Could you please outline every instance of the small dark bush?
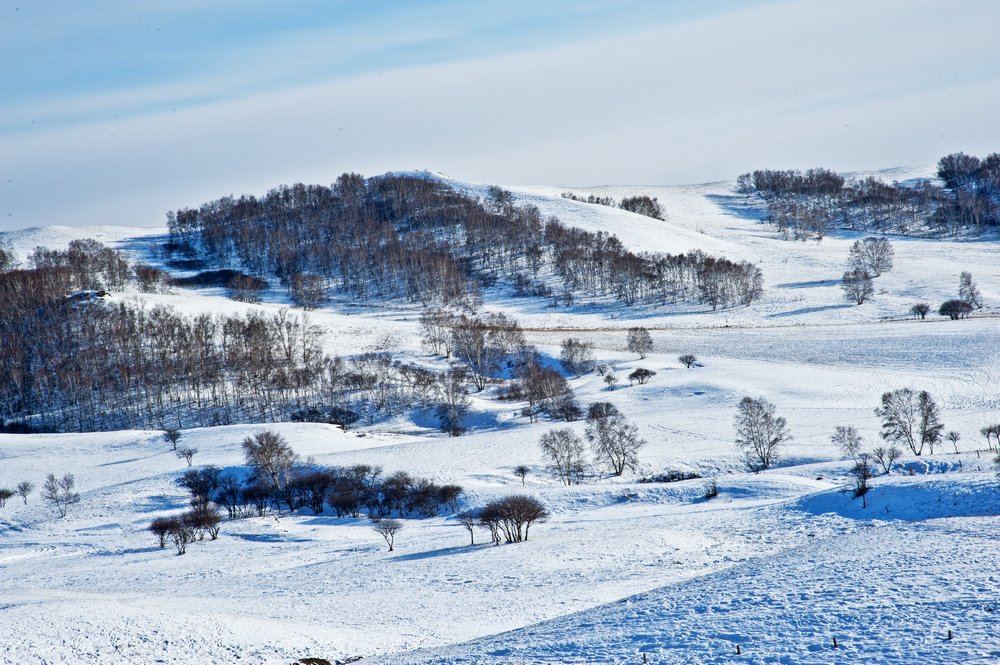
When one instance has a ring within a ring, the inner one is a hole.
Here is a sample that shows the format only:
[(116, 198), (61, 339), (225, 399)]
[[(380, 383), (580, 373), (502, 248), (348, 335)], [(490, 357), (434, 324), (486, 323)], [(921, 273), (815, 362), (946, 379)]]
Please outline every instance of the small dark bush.
[(702, 478), (700, 474), (693, 472), (670, 469), (663, 472), (650, 476), (640, 478), (638, 482), (643, 483), (669, 483)]
[(361, 416), (352, 410), (340, 407), (308, 407), (290, 413), (290, 419), (294, 422), (327, 423), (339, 426), (346, 430), (359, 420)]
[(254, 279), (259, 279), (231, 269), (223, 269), (217, 270), (204, 271), (190, 277), (178, 278), (174, 278), (170, 280), (170, 285), (174, 286), (191, 288), (196, 287), (227, 287), (231, 280), (237, 277), (244, 277)]

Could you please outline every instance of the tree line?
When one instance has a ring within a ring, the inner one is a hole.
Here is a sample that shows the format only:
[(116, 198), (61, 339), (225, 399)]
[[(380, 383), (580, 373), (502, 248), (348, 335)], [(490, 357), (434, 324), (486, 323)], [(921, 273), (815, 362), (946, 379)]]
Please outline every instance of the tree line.
[[(537, 207), (515, 204), (512, 193), (492, 186), (483, 198), (473, 198), (431, 179), (394, 174), (366, 179), (356, 174), (343, 174), (331, 187), (299, 184), (275, 188), (262, 197), (229, 197), (168, 213), (170, 237), (166, 252), (204, 261), (218, 269), (238, 267), (257, 278), (275, 277), (292, 292), (297, 282), (332, 289), (359, 300), (400, 299), (432, 306), (479, 307), (481, 289), (505, 282), (521, 293), (548, 293), (545, 280), (558, 280), (562, 285), (562, 302), (568, 303), (578, 296), (611, 297), (626, 305), (686, 301), (704, 302), (714, 307), (748, 304), (761, 295), (761, 273), (755, 266), (693, 252), (683, 255), (628, 252), (615, 235), (569, 228), (554, 217), (544, 219)], [(639, 211), (657, 202), (640, 198), (627, 204)]]
[(980, 235), (1000, 224), (1000, 153), (993, 153), (982, 159), (962, 153), (954, 153), (941, 158), (937, 167), (938, 184), (930, 180), (920, 180), (914, 183), (887, 183), (872, 176), (848, 182), (843, 176), (821, 167), (802, 172), (797, 170), (759, 170), (740, 175), (737, 180), (737, 192), (748, 196), (757, 195), (763, 202), (767, 212), (767, 220), (775, 224), (784, 237), (798, 239), (821, 238), (833, 229), (912, 235), (957, 235), (964, 232)]

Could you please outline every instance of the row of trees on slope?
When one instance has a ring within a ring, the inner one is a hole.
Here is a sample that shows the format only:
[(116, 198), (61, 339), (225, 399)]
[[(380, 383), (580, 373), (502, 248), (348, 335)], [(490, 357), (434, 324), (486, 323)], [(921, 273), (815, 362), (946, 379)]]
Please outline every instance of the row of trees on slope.
[(761, 273), (755, 266), (693, 252), (682, 255), (631, 252), (613, 235), (570, 228), (553, 218), (544, 219), (536, 207), (515, 205), (512, 194), (494, 186), (482, 201), (427, 178), (397, 175), (366, 179), (356, 174), (343, 174), (332, 187), (296, 185), (274, 189), (262, 197), (229, 197), (169, 213), (170, 251), (202, 257), (218, 269), (236, 265), (258, 277), (274, 276), (287, 286), (309, 277), (360, 300), (398, 298), (430, 305), (478, 307), (480, 288), (505, 280), (530, 293), (529, 285), (551, 278), (560, 280), (567, 301), (578, 295), (614, 298), (625, 304), (697, 301), (714, 307), (748, 304), (761, 295)]
[(804, 172), (793, 170), (760, 170), (740, 175), (737, 181), (737, 191), (742, 194), (759, 196), (766, 207), (768, 218), (784, 236), (798, 239), (821, 238), (834, 228), (906, 235), (938, 234), (951, 235), (967, 232), (979, 235), (1000, 224), (1000, 152), (981, 158), (955, 152), (940, 159), (937, 170), (941, 185), (925, 179), (911, 184), (887, 183), (873, 177), (847, 182), (845, 178), (827, 169), (817, 168)]

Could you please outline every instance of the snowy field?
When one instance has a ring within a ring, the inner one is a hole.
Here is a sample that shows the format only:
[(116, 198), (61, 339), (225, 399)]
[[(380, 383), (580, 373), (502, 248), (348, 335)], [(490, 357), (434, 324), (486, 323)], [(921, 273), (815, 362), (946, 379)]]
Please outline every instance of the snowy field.
[[(392, 553), (364, 519), (286, 514), (224, 522), (218, 541), (194, 542), (183, 557), (157, 547), (148, 522), (187, 508), (187, 495), (174, 481), (187, 468), (157, 431), (0, 436), (0, 488), (72, 471), (83, 499), (62, 520), (33, 493), (26, 506), (15, 496), (0, 511), (0, 663), (292, 662), (303, 657), (393, 663), (1000, 663), (1000, 486), (979, 428), (1000, 421), (1000, 255), (995, 237), (986, 241), (890, 239), (896, 251), (894, 269), (876, 280), (876, 295), (862, 306), (845, 303), (838, 282), (857, 234), (837, 233), (819, 242), (782, 241), (732, 194), (732, 182), (699, 186), (571, 189), (579, 194), (656, 196), (667, 210), (666, 222), (558, 197), (566, 188), (518, 188), (517, 197), (570, 225), (614, 232), (632, 249), (680, 252), (696, 248), (761, 265), (766, 295), (752, 306), (712, 312), (699, 305), (630, 308), (596, 301), (554, 310), (544, 301), (487, 293), (485, 309), (514, 315), (543, 354), (558, 357), (560, 340), (571, 335), (595, 342), (599, 361), (614, 365), (621, 382), (610, 392), (596, 374), (569, 380), (580, 404), (609, 400), (637, 424), (645, 440), (641, 473), (565, 487), (546, 474), (538, 446), (539, 436), (562, 423), (528, 423), (511, 403), (473, 395), (473, 431), (459, 438), (444, 437), (425, 419), (399, 418), (346, 432), (327, 425), (276, 424), (297, 453), (328, 465), (367, 463), (464, 486), (463, 508), (520, 491), (540, 498), (553, 514), (523, 543), (493, 546), (477, 531), (475, 546), (453, 515), (407, 520)], [(850, 464), (829, 440), (836, 425), (855, 425), (872, 448), (880, 443), (875, 407), (882, 392), (905, 387), (929, 391), (941, 407), (944, 426), (963, 435), (957, 451), (948, 443), (931, 455), (903, 458), (892, 475), (876, 477), (864, 505), (848, 491)], [(381, 348), (434, 363), (419, 347), (416, 307), (359, 307), (337, 302), (308, 316), (324, 330), (326, 349), (344, 356)], [(745, 395), (767, 397), (793, 433), (778, 467), (756, 475), (745, 472), (732, 442), (735, 405)], [(22, 258), (36, 245), (63, 246), (75, 237), (93, 237), (144, 259), (160, 230), (55, 227), (5, 234)], [(262, 428), (249, 424), (184, 431), (183, 443), (198, 449), (195, 465), (243, 467), (241, 440)], [(955, 298), (961, 270), (974, 273), (987, 306), (968, 321), (909, 320), (910, 305)], [(112, 294), (199, 313), (288, 306), (278, 291), (252, 306), (227, 300), (221, 290), (177, 291), (165, 294)], [(670, 469), (716, 477), (721, 495), (706, 501), (703, 480), (639, 484), (639, 477)], [(625, 350), (625, 330), (636, 324), (651, 329), (655, 351), (642, 360)], [(638, 366), (658, 372), (648, 385), (629, 386), (625, 377)], [(688, 370), (676, 361), (680, 353), (695, 353), (700, 365)], [(530, 468), (524, 488), (512, 469), (522, 463)], [(928, 174), (918, 169), (889, 175), (901, 179)]]

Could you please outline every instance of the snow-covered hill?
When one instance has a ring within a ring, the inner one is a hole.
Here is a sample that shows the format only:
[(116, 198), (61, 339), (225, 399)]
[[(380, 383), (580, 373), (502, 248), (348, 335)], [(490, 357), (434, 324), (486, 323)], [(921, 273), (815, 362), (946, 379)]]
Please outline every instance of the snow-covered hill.
[[(619, 187), (572, 191), (656, 196), (666, 209), (665, 222), (559, 197), (566, 188), (517, 187), (516, 197), (571, 226), (613, 232), (631, 249), (678, 253), (695, 249), (759, 264), (765, 275), (765, 297), (751, 306), (713, 312), (702, 306), (634, 307), (595, 302), (555, 310), (544, 300), (509, 297), (501, 288), (486, 292), (484, 309), (514, 315), (543, 354), (557, 358), (561, 339), (571, 334), (596, 343), (598, 360), (614, 367), (623, 383), (611, 391), (597, 375), (569, 379), (580, 403), (609, 400), (636, 424), (649, 445), (641, 451), (642, 474), (563, 487), (545, 472), (537, 441), (554, 426), (583, 430), (583, 423), (527, 422), (510, 403), (473, 394), (473, 426), (469, 435), (449, 439), (418, 419), (402, 416), (347, 432), (321, 424), (275, 424), (300, 455), (328, 465), (367, 463), (464, 486), (463, 508), (520, 491), (540, 498), (553, 513), (523, 544), (474, 546), (453, 515), (407, 520), (391, 554), (365, 519), (286, 514), (224, 522), (219, 540), (193, 543), (183, 557), (157, 547), (148, 521), (186, 509), (187, 495), (174, 481), (187, 468), (157, 431), (0, 436), (0, 488), (72, 471), (82, 497), (62, 520), (35, 494), (0, 507), (0, 662), (197, 662), (208, 658), (285, 664), (304, 657), (402, 662), (518, 663), (589, 662), (659, 663), (998, 662), (1000, 656), (996, 617), (1000, 609), (1000, 488), (980, 428), (1000, 420), (1000, 318), (1000, 277), (996, 242), (894, 239), (895, 268), (876, 280), (877, 294), (862, 306), (847, 305), (837, 284), (856, 234), (838, 233), (819, 242), (784, 241), (737, 205), (730, 182), (687, 187)], [(874, 410), (882, 392), (903, 387), (928, 390), (941, 405), (944, 424), (962, 435), (958, 448), (903, 460), (894, 474), (876, 478), (864, 505), (847, 492), (849, 463), (829, 441), (835, 425), (855, 425), (871, 447), (880, 441)], [(323, 329), (325, 349), (346, 356), (376, 349), (435, 364), (419, 347), (417, 307), (401, 303), (366, 307), (340, 299), (308, 316)], [(793, 435), (777, 468), (755, 475), (744, 472), (733, 444), (734, 405), (745, 395), (764, 396), (776, 405)], [(37, 245), (63, 246), (75, 237), (93, 237), (155, 263), (149, 249), (163, 230), (59, 227), (4, 234), (22, 259)], [(283, 292), (273, 290), (256, 306), (230, 301), (219, 288), (159, 294), (115, 293), (112, 298), (167, 304), (187, 312), (275, 311), (289, 304)], [(184, 431), (183, 443), (198, 449), (194, 464), (242, 467), (241, 441), (261, 426), (244, 424)], [(908, 320), (910, 305), (955, 297), (961, 270), (975, 275), (987, 306), (969, 321)], [(671, 468), (717, 478), (721, 496), (706, 502), (703, 480), (639, 484), (639, 478)], [(651, 329), (655, 350), (643, 360), (626, 351), (624, 330), (637, 324)], [(624, 386), (624, 377), (638, 366), (658, 372), (648, 385)], [(700, 365), (688, 370), (676, 361), (680, 353), (695, 353)], [(522, 463), (530, 470), (523, 486), (512, 470)], [(919, 169), (893, 175), (900, 180), (926, 173)], [(470, 193), (486, 187), (451, 182)]]

